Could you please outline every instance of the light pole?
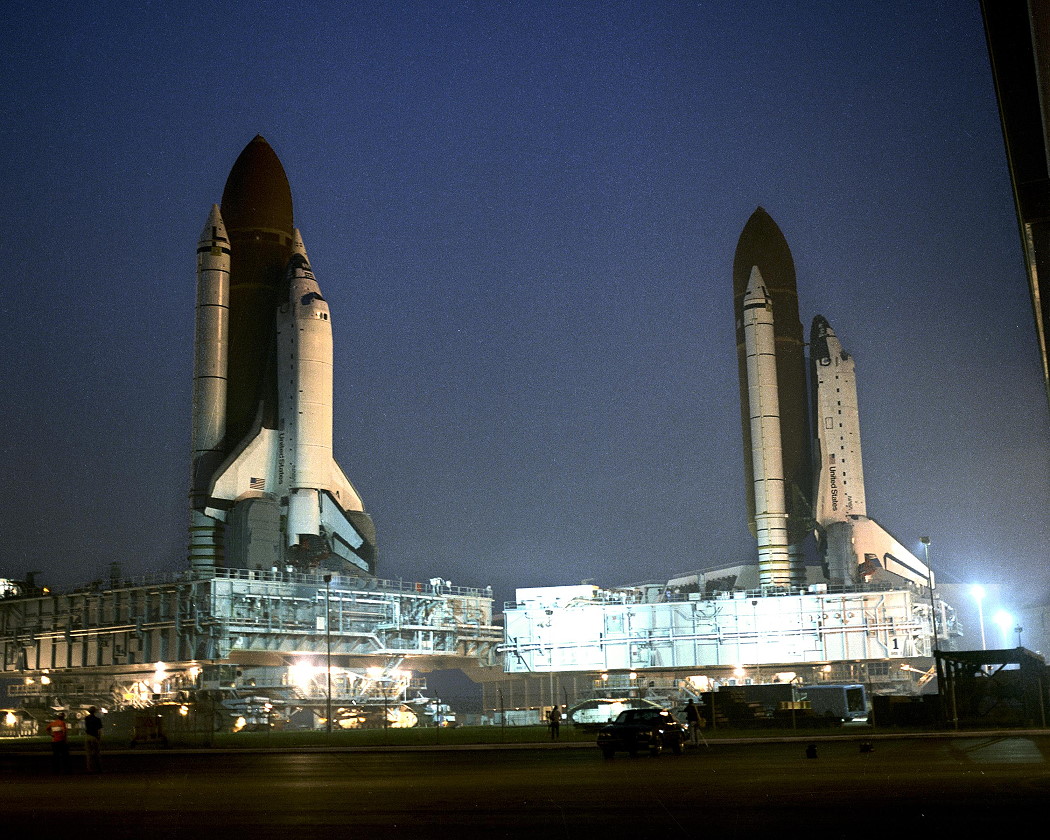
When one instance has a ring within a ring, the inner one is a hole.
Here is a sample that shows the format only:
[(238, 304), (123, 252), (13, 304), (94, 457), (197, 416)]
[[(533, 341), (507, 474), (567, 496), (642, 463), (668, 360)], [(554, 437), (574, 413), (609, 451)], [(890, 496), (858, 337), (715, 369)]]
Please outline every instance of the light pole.
[(981, 631), (982, 647), (983, 652), (987, 650), (985, 629), (983, 611), (983, 600), (985, 595), (985, 591), (983, 587), (979, 585), (973, 585), (970, 590), (972, 597), (976, 600), (979, 613), (979, 622)]
[(931, 609), (932, 643), (932, 648), (935, 653), (938, 649), (938, 640), (936, 616), (936, 606), (934, 596), (934, 589), (933, 574), (929, 559), (929, 548), (931, 540), (929, 536), (922, 536), (919, 541), (923, 544), (925, 555), (925, 562), (927, 571)]
[(330, 585), (333, 575), (329, 573), (323, 576), (326, 594), (325, 603), (326, 662), (326, 729), (329, 736), (332, 732), (332, 702), (331, 679), (331, 644), (330, 621)]
[(1014, 628), (1014, 631), (1017, 635), (1018, 642), (1017, 647), (1020, 648), (1022, 647), (1021, 640), (1021, 634), (1023, 629), (1021, 625), (1017, 624)]

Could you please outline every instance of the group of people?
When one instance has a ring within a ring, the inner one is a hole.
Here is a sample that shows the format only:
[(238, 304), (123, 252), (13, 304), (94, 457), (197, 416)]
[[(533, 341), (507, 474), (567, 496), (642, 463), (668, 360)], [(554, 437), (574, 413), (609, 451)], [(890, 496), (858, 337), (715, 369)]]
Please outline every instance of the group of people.
[[(69, 725), (66, 721), (65, 712), (59, 711), (54, 719), (47, 725), (46, 730), (51, 737), (52, 758), (54, 772), (64, 774), (71, 772), (69, 745)], [(102, 730), (103, 726), (97, 707), (91, 706), (83, 721), (86, 770), (90, 773), (101, 772), (100, 754)]]

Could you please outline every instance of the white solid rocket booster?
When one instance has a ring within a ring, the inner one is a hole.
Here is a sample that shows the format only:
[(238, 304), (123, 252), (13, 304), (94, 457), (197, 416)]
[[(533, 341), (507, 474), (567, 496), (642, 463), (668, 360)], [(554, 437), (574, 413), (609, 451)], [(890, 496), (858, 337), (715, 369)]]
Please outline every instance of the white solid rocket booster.
[(192, 505), (189, 552), (191, 568), (204, 569), (214, 567), (221, 556), (222, 545), (221, 528), (217, 521), (203, 513), (203, 500), (207, 497), (211, 475), (222, 458), (221, 446), (225, 435), (225, 406), (227, 386), (230, 245), (218, 205), (213, 205), (197, 245), (197, 299), (196, 304), (192, 439)]
[(771, 300), (758, 267), (753, 266), (742, 307), (754, 480), (755, 511), (760, 582), (764, 586), (789, 586), (793, 582), (787, 530), (787, 517), (779, 409), (774, 323)]

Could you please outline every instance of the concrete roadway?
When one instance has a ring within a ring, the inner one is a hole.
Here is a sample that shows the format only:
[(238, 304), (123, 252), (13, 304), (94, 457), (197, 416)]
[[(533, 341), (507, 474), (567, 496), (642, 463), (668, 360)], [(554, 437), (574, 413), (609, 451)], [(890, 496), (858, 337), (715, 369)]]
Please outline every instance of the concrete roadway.
[(189, 840), (193, 838), (541, 838), (696, 838), (717, 830), (742, 838), (778, 832), (787, 837), (953, 836), (970, 837), (977, 831), (1017, 829), (1045, 816), (1050, 790), (1050, 735), (879, 739), (870, 753), (862, 753), (856, 740), (817, 741), (817, 759), (805, 758), (806, 743), (715, 744), (677, 755), (601, 758), (595, 747), (555, 747), (223, 753), (103, 753), (104, 774), (87, 777), (75, 752), (73, 776), (51, 776), (49, 756), (6, 756), (0, 768), (0, 823), (7, 838), (84, 837)]

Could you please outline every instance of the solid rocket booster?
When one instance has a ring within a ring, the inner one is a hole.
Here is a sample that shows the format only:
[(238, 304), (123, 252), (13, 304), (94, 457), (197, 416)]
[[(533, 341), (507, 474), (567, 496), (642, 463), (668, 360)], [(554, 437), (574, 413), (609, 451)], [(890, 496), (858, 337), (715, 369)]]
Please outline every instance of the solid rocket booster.
[(806, 381), (806, 360), (802, 326), (800, 320), (794, 263), (783, 233), (765, 210), (759, 206), (753, 213), (741, 233), (734, 256), (733, 279), (746, 493), (750, 527), (757, 537), (755, 468), (752, 461), (751, 416), (742, 311), (744, 297), (754, 268), (758, 267), (775, 315), (776, 380), (780, 417), (780, 435), (786, 509), (788, 514), (788, 539), (794, 585), (804, 584), (802, 544), (809, 533), (811, 520), (810, 499), (812, 484), (809, 421), (809, 394)]
[(793, 581), (788, 535), (777, 376), (776, 349), (772, 303), (759, 269), (756, 265), (752, 269), (742, 306), (748, 397), (756, 536), (758, 546), (760, 583), (764, 586), (789, 586)]
[(242, 152), (229, 173), (220, 208), (213, 207), (198, 246), (196, 352), (194, 373), (193, 466), (190, 566), (203, 571), (221, 564), (253, 569), (325, 569), (356, 574), (374, 572), (375, 532), (359, 496), (333, 458), (333, 345), (330, 312), (312, 272), (298, 231), (293, 228), (290, 187), (279, 159), (263, 138), (257, 136)]
[(225, 407), (227, 391), (227, 352), (229, 297), (230, 245), (219, 207), (213, 205), (197, 246), (197, 287), (193, 397), (191, 515), (190, 566), (196, 569), (213, 567), (221, 557), (222, 546), (221, 533), (216, 521), (203, 514), (210, 478), (223, 456), (222, 445), (225, 435)]

